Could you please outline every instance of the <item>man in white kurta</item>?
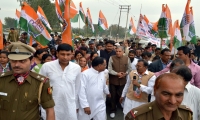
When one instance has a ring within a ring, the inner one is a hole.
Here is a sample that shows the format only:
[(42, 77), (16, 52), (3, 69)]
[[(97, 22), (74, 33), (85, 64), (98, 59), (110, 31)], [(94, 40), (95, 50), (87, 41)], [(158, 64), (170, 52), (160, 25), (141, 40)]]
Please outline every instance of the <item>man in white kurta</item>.
[[(79, 106), (78, 119), (81, 120), (92, 120), (90, 119), (97, 120), (106, 120), (106, 108), (104, 96), (104, 93), (108, 94), (106, 95), (110, 94), (107, 86), (106, 85), (105, 75), (104, 71), (100, 72), (96, 70), (96, 69), (92, 67), (93, 68), (88, 69), (81, 73), (80, 80), (81, 78), (81, 84), (78, 96), (79, 96), (80, 108)], [(85, 113), (84, 108), (88, 108), (89, 106), (91, 113), (89, 115)], [(106, 65), (106, 61), (104, 59), (105, 63), (105, 67)], [(93, 60), (94, 61), (96, 58)]]
[[(55, 102), (55, 106), (54, 108), (55, 112), (56, 120), (77, 120), (76, 108), (77, 110), (78, 108), (77, 104), (76, 106), (78, 90), (80, 83), (79, 79), (77, 79), (78, 75), (81, 73), (81, 69), (80, 66), (72, 62), (69, 62), (69, 63), (65, 68), (63, 71), (59, 63), (59, 60), (54, 60), (56, 61), (49, 62), (44, 64), (41, 69), (40, 71), (40, 75), (41, 74), (48, 77), (50, 81), (50, 85), (53, 87), (53, 91), (52, 95)], [(46, 115), (44, 110), (42, 110), (42, 117), (46, 120)]]

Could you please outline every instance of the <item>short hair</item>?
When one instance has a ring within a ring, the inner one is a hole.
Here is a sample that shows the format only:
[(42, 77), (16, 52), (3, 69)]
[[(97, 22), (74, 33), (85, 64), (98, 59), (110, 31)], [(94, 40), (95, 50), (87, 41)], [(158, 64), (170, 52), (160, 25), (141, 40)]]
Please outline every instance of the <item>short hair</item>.
[(42, 57), (41, 65), (42, 64), (44, 64), (45, 59), (48, 59), (46, 58), (51, 57), (52, 59), (52, 55), (48, 54), (44, 54)]
[(114, 47), (114, 43), (116, 43), (112, 40), (107, 40), (105, 44), (107, 45), (108, 44), (112, 44)]
[(151, 46), (146, 46), (145, 48), (146, 50), (151, 48), (149, 47)]
[(129, 54), (131, 53), (135, 55), (137, 53), (133, 50), (131, 50), (130, 49)]
[(150, 45), (153, 46), (157, 47), (157, 45), (155, 44)]
[(167, 78), (171, 78), (175, 80), (180, 79), (182, 79), (184, 81), (182, 77), (174, 73), (165, 73), (157, 77), (155, 81), (154, 90), (158, 89), (160, 86), (161, 81), (164, 77), (167, 81), (166, 77)]
[(182, 46), (177, 48), (178, 51), (182, 50), (185, 55), (189, 54), (189, 58), (190, 57), (191, 53), (189, 48), (186, 46)]
[(173, 60), (170, 65), (170, 69), (174, 69), (174, 68), (177, 62), (178, 63), (182, 65), (184, 65), (185, 64), (183, 60), (176, 58), (178, 59)]
[(143, 50), (139, 48), (138, 48), (134, 51), (140, 50), (141, 51)]
[(128, 40), (124, 40), (129, 44), (130, 44), (130, 40), (126, 39)]
[(101, 57), (95, 57), (92, 62), (92, 67), (95, 67), (101, 64), (103, 64), (105, 59)]
[(96, 52), (91, 52), (90, 57), (90, 61), (94, 55), (97, 54), (98, 56), (98, 53)]
[(124, 51), (124, 47), (120, 46), (117, 46), (116, 49), (122, 49), (120, 50)]
[(65, 43), (61, 43), (63, 44), (58, 45), (57, 50), (57, 52), (62, 51), (69, 51), (73, 52), (73, 49), (71, 45)]
[(142, 59), (139, 59), (138, 62), (143, 62), (143, 65), (146, 67), (148, 67), (148, 62)]
[(80, 54), (83, 56), (85, 56), (81, 53), (83, 52), (77, 51), (75, 51), (75, 53), (74, 57), (75, 57), (79, 54)]
[(87, 52), (87, 47), (82, 46), (81, 48), (80, 46), (80, 50), (83, 50)]
[(103, 45), (99, 43), (99, 44), (96, 45), (96, 47), (103, 46)]
[(39, 44), (38, 43), (34, 43), (33, 45), (32, 43), (32, 47), (36, 48)]
[(162, 50), (161, 53), (163, 56), (165, 52), (171, 52), (170, 49), (166, 48)]
[(0, 54), (5, 54), (8, 58), (9, 53), (10, 52), (4, 51), (0, 51)]
[(150, 52), (144, 52), (140, 55), (143, 57), (146, 56), (150, 58), (152, 55)]
[(34, 53), (34, 57), (38, 57), (36, 56), (39, 55), (43, 53), (44, 52), (45, 52), (47, 51), (43, 49), (39, 49), (35, 51), (37, 52)]
[(161, 50), (161, 48), (156, 48), (155, 51)]
[(26, 34), (27, 36), (27, 32), (26, 32), (21, 33), (25, 36)]
[(183, 79), (187, 82), (189, 82), (192, 78), (193, 77), (192, 74), (191, 70), (186, 66), (180, 66), (178, 67), (173, 70), (175, 74), (176, 72), (177, 75), (181, 75), (179, 76), (183, 77)]

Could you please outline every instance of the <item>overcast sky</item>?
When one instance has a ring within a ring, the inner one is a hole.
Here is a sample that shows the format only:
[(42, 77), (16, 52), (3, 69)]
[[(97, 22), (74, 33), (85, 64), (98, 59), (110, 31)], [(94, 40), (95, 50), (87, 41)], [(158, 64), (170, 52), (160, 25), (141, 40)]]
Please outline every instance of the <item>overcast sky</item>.
[[(95, 24), (97, 24), (98, 20), (99, 9), (100, 11), (101, 9), (107, 19), (109, 25), (114, 24), (118, 24), (119, 16), (119, 5), (131, 5), (131, 9), (129, 15), (128, 24), (132, 16), (135, 21), (135, 26), (137, 26), (137, 22), (139, 17), (141, 5), (142, 5), (141, 13), (146, 15), (150, 21), (151, 22), (156, 22), (159, 18), (161, 13), (162, 5), (163, 4), (168, 4), (169, 7), (171, 11), (172, 16), (172, 20), (173, 22), (178, 19), (180, 21), (182, 17), (185, 7), (187, 0), (81, 0), (83, 1), (78, 0), (74, 0), (74, 2), (77, 8), (79, 8), (79, 2), (81, 2), (85, 12), (86, 12), (86, 8), (90, 7), (90, 10), (94, 25)], [(16, 1), (18, 0), (0, 0), (0, 9), (1, 7), (0, 14), (0, 18), (4, 23), (4, 17), (15, 17), (15, 11), (16, 7), (19, 11), (20, 9), (19, 2)], [(200, 16), (198, 12), (200, 12), (200, 0), (191, 0), (191, 2), (190, 6), (193, 6), (194, 18), (195, 26), (196, 30), (196, 34), (200, 36)], [(125, 27), (126, 23), (126, 17), (127, 13), (126, 12), (122, 12), (120, 25), (124, 27)], [(72, 27), (78, 27), (79, 23), (72, 23)], [(84, 25), (82, 21), (81, 23), (81, 27)]]

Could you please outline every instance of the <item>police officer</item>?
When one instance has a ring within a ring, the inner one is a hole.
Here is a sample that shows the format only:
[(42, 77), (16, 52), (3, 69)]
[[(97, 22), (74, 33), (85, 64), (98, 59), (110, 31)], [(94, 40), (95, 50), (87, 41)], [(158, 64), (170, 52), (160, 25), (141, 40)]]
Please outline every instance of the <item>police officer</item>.
[(183, 99), (184, 87), (185, 87), (183, 78), (173, 73), (165, 73), (157, 78), (154, 87), (154, 94), (156, 99), (153, 102), (146, 104), (143, 105), (133, 109), (129, 112), (125, 118), (125, 120), (171, 120), (192, 120), (192, 114), (191, 110), (187, 107), (182, 105), (180, 105)]
[(12, 71), (0, 74), (0, 120), (38, 120), (40, 119), (39, 110), (39, 105), (40, 105), (45, 109), (46, 109), (47, 116), (47, 120), (55, 120), (54, 106), (54, 102), (52, 98), (52, 88), (51, 88), (47, 78), (43, 76), (36, 73), (30, 71), (31, 65), (34, 61), (33, 60), (33, 53), (35, 52), (34, 48), (20, 42), (16, 42), (9, 45), (8, 48), (10, 52), (8, 56), (12, 69)]

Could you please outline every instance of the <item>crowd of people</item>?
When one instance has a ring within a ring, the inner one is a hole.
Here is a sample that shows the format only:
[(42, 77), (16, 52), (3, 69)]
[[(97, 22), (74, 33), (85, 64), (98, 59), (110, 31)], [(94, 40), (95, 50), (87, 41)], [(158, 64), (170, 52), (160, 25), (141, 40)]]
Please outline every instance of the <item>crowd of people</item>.
[[(0, 53), (0, 120), (20, 120), (24, 119), (29, 120), (43, 119), (52, 120), (107, 120), (106, 108), (110, 107), (109, 117), (115, 120), (117, 107), (122, 108), (125, 120), (155, 120), (159, 119), (174, 120), (200, 120), (200, 66), (199, 58), (200, 48), (200, 39), (196, 45), (188, 43), (187, 45), (177, 48), (177, 52), (174, 56), (169, 48), (159, 48), (154, 44), (149, 43), (144, 48), (141, 43), (137, 43), (133, 40), (125, 40), (121, 42), (116, 42), (112, 40), (105, 39), (101, 42), (94, 39), (84, 38), (80, 40), (74, 40), (73, 46), (63, 43), (61, 38), (57, 33), (51, 35), (53, 39), (46, 48), (42, 48), (39, 43), (35, 43), (30, 46), (27, 39), (27, 33), (22, 33), (20, 37), (14, 34), (12, 28), (10, 34), (4, 41), (4, 48)], [(108, 99), (110, 104), (105, 106)]]

